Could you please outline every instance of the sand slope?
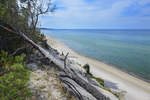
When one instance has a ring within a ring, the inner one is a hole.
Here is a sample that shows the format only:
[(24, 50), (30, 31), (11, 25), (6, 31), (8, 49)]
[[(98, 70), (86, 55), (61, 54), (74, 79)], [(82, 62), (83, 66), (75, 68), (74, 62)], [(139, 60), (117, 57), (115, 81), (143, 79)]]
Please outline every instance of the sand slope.
[(90, 64), (91, 68), (91, 72), (96, 76), (102, 78), (106, 80), (108, 80), (116, 84), (120, 89), (125, 91), (127, 92), (124, 97), (124, 100), (150, 100), (150, 84), (132, 76), (115, 68), (112, 66), (105, 64), (102, 62), (95, 60), (92, 59), (87, 57), (82, 56), (75, 52), (59, 41), (52, 38), (48, 36), (47, 35), (48, 43), (49, 45), (56, 49), (61, 53), (63, 52), (65, 55), (68, 51), (69, 53), (69, 59), (71, 59), (80, 64), (83, 65), (87, 63)]

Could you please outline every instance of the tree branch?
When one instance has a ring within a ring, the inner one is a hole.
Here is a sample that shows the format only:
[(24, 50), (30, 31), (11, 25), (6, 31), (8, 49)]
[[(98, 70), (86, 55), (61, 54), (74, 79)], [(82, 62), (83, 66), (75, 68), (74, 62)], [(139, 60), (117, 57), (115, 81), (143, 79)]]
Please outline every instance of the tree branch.
[[(52, 50), (47, 49), (49, 50), (47, 50), (43, 48), (34, 42), (28, 37), (23, 33), (19, 31), (17, 31), (14, 33), (20, 35), (23, 39), (29, 43), (42, 54), (50, 60), (54, 62), (60, 70), (64, 71), (66, 75), (69, 75), (74, 82), (75, 82), (87, 91), (94, 97), (98, 100), (109, 100), (111, 99), (107, 97), (103, 94), (97, 89), (99, 87), (95, 87), (93, 84), (86, 80), (84, 76), (83, 76), (79, 73), (78, 72), (78, 71), (72, 68), (76, 67), (76, 65), (65, 65), (68, 68), (64, 68), (64, 62), (61, 60), (58, 54), (57, 55), (53, 52), (51, 52)], [(67, 59), (67, 54), (66, 57)], [(14, 32), (13, 30), (12, 32)]]
[(83, 98), (79, 91), (77, 90), (75, 86), (70, 83), (69, 81), (62, 79), (61, 79), (65, 84), (69, 86), (69, 88), (70, 88), (74, 91), (76, 92), (74, 93), (78, 93), (74, 95), (78, 95), (76, 96), (80, 99), (78, 100), (83, 100)]
[(69, 54), (69, 52), (68, 52), (65, 57), (64, 60), (64, 67), (67, 68), (66, 65), (66, 61)]
[(13, 56), (19, 51), (26, 48), (27, 47), (22, 46), (24, 47), (17, 48), (11, 55), (12, 56)]

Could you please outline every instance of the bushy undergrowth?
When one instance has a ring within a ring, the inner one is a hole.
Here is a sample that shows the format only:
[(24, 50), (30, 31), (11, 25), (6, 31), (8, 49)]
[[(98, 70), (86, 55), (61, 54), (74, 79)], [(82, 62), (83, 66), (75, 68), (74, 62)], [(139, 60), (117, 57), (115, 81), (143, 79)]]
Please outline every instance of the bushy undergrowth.
[(24, 63), (23, 60), (25, 56), (24, 54), (20, 55), (21, 56), (9, 57), (7, 52), (1, 51), (0, 56), (0, 100), (24, 100), (28, 98), (31, 94), (31, 93), (27, 87), (27, 81), (28, 83), (30, 73), (28, 69), (26, 68)]

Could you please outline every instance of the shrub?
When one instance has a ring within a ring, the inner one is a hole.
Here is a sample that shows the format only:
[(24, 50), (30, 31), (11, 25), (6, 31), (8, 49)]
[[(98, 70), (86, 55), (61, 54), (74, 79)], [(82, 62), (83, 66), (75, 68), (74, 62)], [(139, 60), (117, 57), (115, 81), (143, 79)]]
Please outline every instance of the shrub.
[(85, 69), (87, 74), (91, 76), (93, 76), (91, 72), (90, 74), (90, 68), (89, 64), (86, 64), (82, 67)]
[(100, 78), (94, 77), (90, 72), (90, 68), (89, 64), (85, 64), (83, 67), (90, 76), (90, 77), (95, 79), (100, 85), (104, 87), (104, 80)]
[(23, 53), (21, 56), (9, 57), (7, 52), (1, 51), (0, 56), (0, 100), (24, 100), (24, 99), (29, 97), (31, 94), (31, 93), (27, 87), (27, 83), (29, 79), (29, 74), (30, 76), (29, 70), (25, 67), (25, 63), (23, 61), (25, 55)]
[(104, 80), (100, 78), (94, 77), (93, 75), (93, 77), (98, 83), (104, 87)]
[(90, 68), (89, 64), (85, 64), (83, 67), (89, 75), (90, 72)]

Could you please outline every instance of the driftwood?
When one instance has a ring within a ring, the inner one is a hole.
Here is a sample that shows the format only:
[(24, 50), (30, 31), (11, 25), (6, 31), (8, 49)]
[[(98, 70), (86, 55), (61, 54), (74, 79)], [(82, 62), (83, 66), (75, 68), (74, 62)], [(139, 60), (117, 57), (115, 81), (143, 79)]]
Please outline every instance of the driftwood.
[[(14, 29), (15, 28), (9, 29), (7, 27), (0, 25), (0, 27), (1, 27), (6, 30), (8, 31), (19, 35), (26, 41), (30, 44), (42, 54), (58, 66), (60, 70), (61, 69), (64, 73), (65, 74), (60, 74), (59, 77), (64, 81), (62, 82), (67, 82), (65, 83), (70, 85), (71, 87), (71, 84), (73, 89), (74, 87), (74, 91), (77, 91), (73, 85), (74, 84), (72, 84), (65, 80), (65, 78), (68, 78), (72, 80), (77, 83), (77, 84), (83, 88), (88, 92), (95, 98), (98, 100), (110, 100), (109, 98), (105, 96), (92, 84), (85, 79), (85, 77), (84, 77), (75, 70), (72, 68), (76, 67), (70, 64), (64, 64), (64, 60), (63, 62), (58, 55), (54, 54), (52, 50), (48, 49), (50, 50), (46, 50), (41, 47), (34, 42), (23, 33)], [(83, 99), (81, 95), (80, 94), (80, 93), (77, 94), (80, 96), (78, 96), (80, 100), (82, 100)], [(66, 56), (67, 58), (68, 53)]]
[(70, 53), (67, 53), (64, 59), (64, 67), (66, 68), (67, 67), (66, 64), (67, 58), (69, 54)]

